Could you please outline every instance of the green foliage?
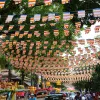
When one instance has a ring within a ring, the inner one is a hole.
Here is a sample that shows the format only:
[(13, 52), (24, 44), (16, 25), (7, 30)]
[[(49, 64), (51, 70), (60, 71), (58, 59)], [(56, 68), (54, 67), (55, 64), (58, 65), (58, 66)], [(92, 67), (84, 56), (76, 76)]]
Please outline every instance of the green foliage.
[(91, 90), (91, 82), (84, 80), (85, 81), (80, 81), (73, 84), (77, 90), (82, 90), (86, 89), (87, 90)]
[(97, 64), (95, 68), (95, 70), (93, 74), (92, 75), (91, 81), (87, 81), (83, 80), (85, 81), (80, 81), (76, 83), (72, 84), (74, 85), (76, 89), (80, 90), (87, 89), (85, 90), (90, 90), (96, 92), (100, 91), (100, 64)]
[(5, 56), (1, 55), (0, 56), (0, 67), (1, 69), (5, 68), (7, 61), (6, 63), (6, 59)]
[(100, 91), (100, 64), (97, 64), (95, 70), (95, 71), (92, 75), (91, 81), (92, 79), (92, 90), (96, 92)]
[(10, 92), (16, 92), (14, 90), (8, 89), (2, 89), (4, 90), (0, 90), (0, 94)]
[[(19, 36), (15, 36), (15, 38), (11, 39), (10, 36), (7, 36), (5, 40), (3, 41), (8, 40), (12, 41), (17, 40), (19, 42), (23, 40), (23, 41), (32, 40), (30, 41), (32, 42), (28, 43), (27, 44), (26, 52), (27, 51), (26, 55), (29, 51), (30, 43), (33, 42), (35, 43), (34, 48), (32, 49), (33, 51), (33, 55), (32, 53), (33, 57), (35, 52), (36, 52), (36, 41), (40, 41), (42, 45), (41, 46), (39, 50), (40, 54), (39, 52), (38, 56), (47, 56), (47, 51), (48, 53), (50, 49), (51, 51), (51, 46), (53, 45), (53, 41), (57, 41), (57, 45), (55, 47), (52, 51), (51, 57), (52, 55), (53, 57), (53, 55), (56, 50), (60, 50), (62, 52), (66, 51), (64, 50), (70, 51), (70, 50), (72, 47), (71, 43), (69, 41), (74, 39), (75, 36), (74, 31), (75, 28), (73, 24), (71, 23), (73, 22), (67, 21), (63, 21), (63, 5), (59, 3), (55, 2), (55, 3), (49, 6), (42, 5), (40, 6), (31, 7), (31, 8), (26, 7), (27, 2), (26, 1), (21, 3), (20, 5), (15, 5), (14, 7), (13, 1), (11, 1), (8, 8), (11, 6), (13, 7), (7, 12), (3, 13), (2, 18), (2, 19), (1, 23), (6, 25), (5, 26), (5, 29), (7, 29), (7, 24), (5, 24), (5, 18), (6, 20), (7, 14), (14, 14), (16, 15), (11, 23), (8, 24), (13, 25), (15, 25), (14, 29), (13, 29), (8, 33), (16, 32), (14, 31), (18, 30), (18, 19), (20, 16), (20, 14), (27, 14), (28, 16), (25, 22), (22, 23), (22, 25), (25, 25), (25, 28), (19, 33), (23, 34), (24, 31), (29, 31), (30, 34), (34, 33), (34, 31), (39, 31), (40, 35), (41, 36), (37, 37), (34, 35), (29, 39), (27, 36), (27, 35), (22, 37), (24, 38), (19, 38)], [(31, 30), (29, 29), (31, 24), (30, 25), (30, 20), (29, 18), (33, 16), (35, 15), (33, 14), (41, 14), (41, 16), (47, 16), (48, 14), (49, 13), (55, 13), (59, 15), (60, 15), (61, 18), (59, 22), (55, 22), (52, 20), (53, 21), (44, 22), (43, 23), (41, 19), (39, 22), (34, 22), (34, 26), (35, 24), (36, 26), (34, 30)], [(69, 25), (69, 29), (68, 27), (69, 32), (69, 36), (65, 36), (64, 33), (64, 23), (70, 24)], [(46, 53), (44, 54), (41, 53), (43, 49), (44, 43), (44, 41), (48, 41), (49, 42), (46, 50)], [(54, 36), (53, 32), (54, 30), (55, 29), (59, 30), (59, 34), (58, 36)], [(59, 45), (61, 45), (61, 41), (63, 40), (67, 41), (65, 42), (67, 43), (60, 48), (59, 49)], [(50, 35), (49, 36), (45, 36), (43, 35), (46, 30), (50, 32)], [(13, 49), (15, 52), (13, 55), (14, 56), (16, 56), (16, 52), (15, 46), (13, 44)], [(53, 27), (49, 24), (51, 23), (55, 23), (55, 26)], [(5, 53), (11, 53), (11, 49), (7, 49), (9, 50)], [(41, 27), (40, 24), (45, 24), (45, 25)], [(7, 4), (4, 9), (1, 12), (7, 8)], [(69, 45), (69, 48), (66, 48), (66, 45)], [(8, 44), (7, 47), (8, 48), (9, 48)]]

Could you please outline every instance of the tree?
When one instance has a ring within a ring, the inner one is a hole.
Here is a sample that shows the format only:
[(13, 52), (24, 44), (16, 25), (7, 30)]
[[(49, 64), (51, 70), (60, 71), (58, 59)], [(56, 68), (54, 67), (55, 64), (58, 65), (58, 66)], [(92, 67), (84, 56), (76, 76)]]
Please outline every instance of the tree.
[(76, 89), (80, 91), (85, 89), (86, 91), (91, 90), (91, 82), (89, 81), (83, 80), (85, 81), (80, 81), (73, 84), (74, 85)]
[(94, 72), (92, 75), (92, 79), (91, 77), (92, 83), (91, 81), (92, 85), (92, 91), (97, 92), (99, 91), (100, 93), (100, 64), (97, 64)]
[(6, 61), (5, 57), (2, 55), (0, 55), (0, 68), (3, 69), (5, 68), (7, 62)]

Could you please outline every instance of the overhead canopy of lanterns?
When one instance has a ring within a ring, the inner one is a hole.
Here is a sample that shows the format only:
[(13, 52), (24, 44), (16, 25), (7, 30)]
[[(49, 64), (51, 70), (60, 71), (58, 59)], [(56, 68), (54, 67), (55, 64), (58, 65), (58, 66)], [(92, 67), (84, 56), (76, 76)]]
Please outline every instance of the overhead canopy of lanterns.
[[(55, 80), (53, 81), (58, 81), (56, 80), (58, 77), (58, 80), (65, 82), (72, 79), (71, 76), (77, 80), (74, 76), (74, 75), (70, 76), (68, 72), (65, 71), (68, 71), (71, 67), (75, 68), (73, 67), (87, 66), (95, 64), (100, 63), (100, 61), (96, 59), (96, 52), (97, 54), (98, 50), (96, 47), (96, 45), (100, 46), (100, 39), (96, 39), (78, 40), (79, 41), (74, 40), (74, 36), (76, 36), (80, 34), (81, 28), (86, 17), (86, 16), (91, 13), (87, 13), (87, 15), (85, 10), (80, 10), (82, 11), (77, 11), (77, 17), (80, 20), (74, 23), (69, 22), (75, 17), (73, 13), (69, 12), (63, 12), (62, 14), (58, 13), (50, 13), (43, 15), (44, 14), (24, 15), (1, 15), (0, 21), (1, 20), (3, 21), (0, 25), (0, 34), (2, 38), (2, 40), (0, 41), (2, 49), (2, 53), (7, 57), (5, 58), (10, 60), (11, 64), (17, 68), (24, 69), (27, 71), (35, 71), (37, 74), (42, 73), (46, 79), (50, 79), (50, 81)], [(100, 10), (99, 8), (97, 9), (93, 9), (92, 12), (92, 17), (95, 19), (89, 19), (88, 21), (91, 25), (95, 23), (93, 22), (100, 21)], [(28, 5), (29, 7), (34, 6), (35, 6), (36, 2), (36, 0), (29, 0)], [(100, 25), (94, 27), (95, 32), (94, 34), (100, 32)], [(52, 2), (52, 0), (44, 0), (44, 4), (49, 6)], [(89, 34), (90, 30), (91, 32), (91, 27), (86, 27), (85, 30), (85, 34)], [(78, 52), (79, 52), (84, 55), (77, 55), (75, 49), (72, 49), (72, 47), (77, 47)], [(86, 43), (90, 46), (88, 47), (84, 47), (84, 49), (78, 46), (79, 44), (81, 45), (85, 45)], [(80, 79), (88, 79), (90, 78), (90, 74), (88, 75), (84, 78), (77, 78)], [(70, 2), (67, 0), (62, 0), (62, 4)], [(20, 1), (22, 0), (18, 0), (14, 2), (17, 4), (22, 2)], [(62, 57), (64, 50), (66, 55), (62, 60)], [(57, 76), (53, 77), (54, 73), (57, 73)], [(61, 76), (61, 72), (65, 74), (65, 76)], [(91, 49), (94, 52), (90, 52)], [(72, 55), (68, 54), (70, 52)], [(76, 77), (81, 77), (80, 75)], [(63, 78), (66, 76), (68, 78)], [(49, 27), (50, 29), (47, 28)]]
[[(54, 1), (55, 0), (28, 0), (28, 4), (27, 5), (28, 7), (32, 7), (37, 5), (39, 2), (39, 4), (50, 5), (57, 0)], [(0, 8), (3, 8), (7, 0), (1, 0), (0, 3)], [(69, 0), (59, 0), (60, 3), (63, 4), (69, 3), (71, 1)], [(20, 4), (24, 1), (21, 0), (13, 0), (15, 4)], [(57, 2), (58, 2), (58, 1), (57, 1)]]

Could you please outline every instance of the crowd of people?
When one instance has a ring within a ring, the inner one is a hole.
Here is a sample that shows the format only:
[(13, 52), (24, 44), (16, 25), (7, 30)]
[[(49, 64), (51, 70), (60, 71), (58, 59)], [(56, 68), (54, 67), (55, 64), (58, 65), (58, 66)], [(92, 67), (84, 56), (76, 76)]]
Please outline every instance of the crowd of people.
[(79, 92), (78, 91), (74, 99), (75, 100), (100, 100), (100, 98), (99, 94), (95, 93), (91, 93), (89, 92), (82, 94)]
[[(98, 96), (100, 95), (96, 96), (98, 94), (94, 93), (91, 93), (89, 92), (81, 94), (80, 92), (77, 92), (75, 97), (74, 100), (100, 100), (100, 96)], [(37, 100), (36, 96), (33, 94), (31, 94), (29, 100)], [(62, 99), (62, 100), (66, 100), (66, 96), (65, 95)], [(68, 99), (71, 100), (73, 99)]]

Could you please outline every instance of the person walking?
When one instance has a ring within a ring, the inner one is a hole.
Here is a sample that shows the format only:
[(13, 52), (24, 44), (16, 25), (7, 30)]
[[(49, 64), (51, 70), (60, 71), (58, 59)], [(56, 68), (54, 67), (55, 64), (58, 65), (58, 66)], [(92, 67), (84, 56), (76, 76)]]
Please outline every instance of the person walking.
[(33, 94), (30, 95), (32, 96), (28, 99), (31, 100), (37, 100), (36, 96)]
[(89, 92), (85, 95), (87, 96), (87, 100), (93, 100), (92, 96), (90, 92)]
[(74, 99), (75, 100), (82, 100), (81, 96), (79, 92), (77, 92), (77, 94)]

